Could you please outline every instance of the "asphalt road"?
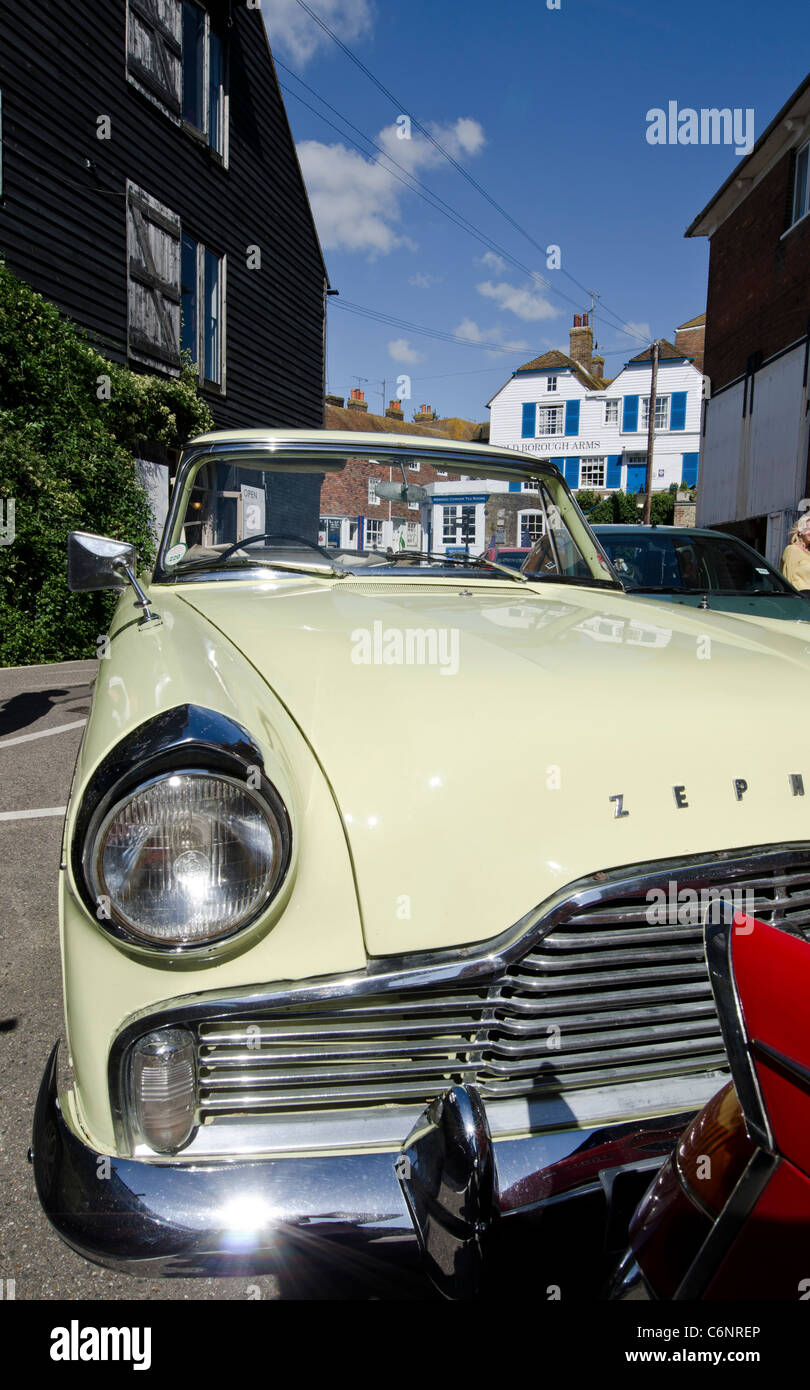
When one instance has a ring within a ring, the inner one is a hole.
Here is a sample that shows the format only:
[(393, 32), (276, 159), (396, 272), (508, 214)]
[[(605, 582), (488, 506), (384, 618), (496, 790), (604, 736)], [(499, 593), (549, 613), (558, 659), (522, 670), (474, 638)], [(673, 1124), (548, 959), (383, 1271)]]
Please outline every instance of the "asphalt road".
[(157, 1280), (115, 1273), (90, 1264), (63, 1244), (40, 1211), (31, 1168), (26, 1159), (35, 1100), (47, 1057), (63, 1026), (57, 908), (57, 873), (64, 807), (88, 709), (96, 661), (0, 670), (0, 1194), (0, 1280), (13, 1280), (16, 1300), (247, 1299), (279, 1297), (273, 1277)]

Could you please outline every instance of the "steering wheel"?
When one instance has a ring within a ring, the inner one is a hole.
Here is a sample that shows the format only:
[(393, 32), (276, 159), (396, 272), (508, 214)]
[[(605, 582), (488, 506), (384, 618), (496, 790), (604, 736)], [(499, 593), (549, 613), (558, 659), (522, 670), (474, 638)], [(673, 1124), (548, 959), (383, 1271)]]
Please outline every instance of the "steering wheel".
[(324, 556), (332, 564), (332, 558), (325, 548), (307, 539), (293, 534), (279, 533), (269, 533), (265, 532), (247, 537), (226, 548), (220, 555), (220, 560), (224, 560), (237, 551), (260, 541), (292, 541), (318, 552)]

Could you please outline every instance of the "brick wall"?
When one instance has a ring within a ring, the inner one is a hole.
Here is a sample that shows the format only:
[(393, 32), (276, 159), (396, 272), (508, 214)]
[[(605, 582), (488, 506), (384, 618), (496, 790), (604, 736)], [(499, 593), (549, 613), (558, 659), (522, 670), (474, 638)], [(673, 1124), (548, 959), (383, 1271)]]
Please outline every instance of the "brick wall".
[[(333, 516), (364, 516), (387, 519), (389, 515), (387, 500), (381, 500), (378, 505), (368, 504), (368, 481), (371, 476), (384, 481), (402, 482), (402, 475), (399, 467), (392, 468), (383, 463), (373, 463), (359, 458), (348, 462), (343, 471), (326, 475), (321, 495), (321, 514)], [(435, 481), (451, 481), (460, 475), (449, 472), (446, 477), (438, 477), (435, 468), (421, 459), (419, 472), (404, 468), (408, 484), (424, 486)], [(407, 504), (392, 502), (390, 516), (396, 519), (420, 521), (420, 512), (409, 510)]]
[(794, 153), (789, 151), (716, 232), (711, 242), (705, 359), (704, 369), (715, 390), (745, 373), (749, 356), (760, 351), (764, 360), (804, 335), (810, 316), (810, 217), (781, 239), (792, 217)]

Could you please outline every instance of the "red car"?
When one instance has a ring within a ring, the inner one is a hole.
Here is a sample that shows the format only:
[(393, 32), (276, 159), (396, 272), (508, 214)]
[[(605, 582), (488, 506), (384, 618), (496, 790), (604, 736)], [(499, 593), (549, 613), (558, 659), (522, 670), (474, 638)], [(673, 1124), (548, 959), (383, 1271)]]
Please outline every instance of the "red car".
[(515, 569), (520, 570), (530, 552), (530, 547), (514, 547), (490, 546), (484, 554), (484, 558)]

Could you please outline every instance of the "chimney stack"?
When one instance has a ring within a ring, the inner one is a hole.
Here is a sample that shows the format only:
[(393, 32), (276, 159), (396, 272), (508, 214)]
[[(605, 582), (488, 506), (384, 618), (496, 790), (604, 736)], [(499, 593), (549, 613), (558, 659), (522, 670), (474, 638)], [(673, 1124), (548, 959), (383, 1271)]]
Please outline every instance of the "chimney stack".
[(593, 331), (589, 324), (589, 313), (581, 314), (575, 314), (573, 326), (570, 330), (569, 335), (570, 344), (569, 351), (570, 358), (581, 366), (592, 375), (596, 375), (593, 359)]
[(391, 419), (400, 421), (404, 421), (404, 413), (402, 401), (398, 399), (390, 400), (388, 407), (385, 412), (385, 417)]
[(327, 405), (339, 408), (344, 408), (344, 397), (331, 393), (326, 395), (325, 399), (326, 405)]
[(358, 388), (353, 388), (350, 393), (350, 397), (347, 403), (347, 408), (362, 412), (367, 412), (368, 408), (363, 391)]
[(419, 411), (414, 413), (414, 422), (419, 422), (432, 421), (437, 418), (430, 405), (422, 404)]

